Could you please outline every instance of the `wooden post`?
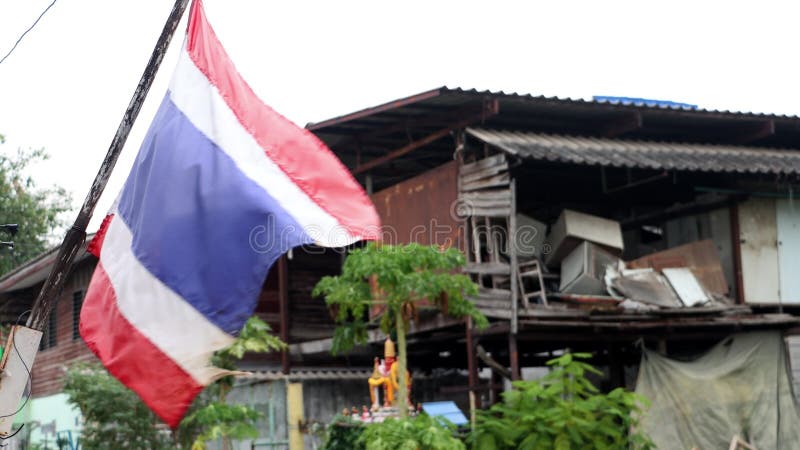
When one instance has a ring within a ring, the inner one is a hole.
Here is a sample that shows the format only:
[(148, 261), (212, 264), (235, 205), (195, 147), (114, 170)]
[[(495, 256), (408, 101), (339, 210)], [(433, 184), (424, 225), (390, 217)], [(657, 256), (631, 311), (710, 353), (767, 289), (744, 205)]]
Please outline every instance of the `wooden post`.
[(189, 0), (176, 0), (159, 38), (111, 143), (104, 159), (74, 223), (65, 236), (54, 264), (34, 304), (27, 326), (41, 331), (47, 323), (50, 313), (57, 303), (57, 294), (62, 289), (73, 261), (86, 237), (86, 230), (97, 202), (101, 196), (145, 99)]
[(304, 450), (304, 438), (300, 426), (305, 421), (304, 417), (303, 394), (303, 387), (302, 383), (288, 383), (287, 386), (286, 400), (287, 406), (286, 410), (288, 427), (289, 447), (290, 450)]
[(744, 293), (741, 248), (741, 241), (738, 204), (732, 203), (729, 208), (730, 227), (732, 251), (733, 255), (733, 265), (735, 282), (736, 296), (737, 303), (744, 304), (746, 300)]
[[(287, 255), (282, 255), (278, 261), (278, 274), (279, 304), (280, 326), (280, 339), (288, 345), (290, 337), (289, 328), (290, 324), (289, 317), (289, 293), (288, 266)], [(281, 359), (282, 365), (282, 372), (289, 375), (290, 369), (290, 356), (288, 348), (282, 351)]]
[(517, 252), (515, 247), (516, 225), (516, 213), (517, 209), (516, 200), (516, 180), (512, 179), (510, 184), (511, 198), (511, 208), (509, 220), (509, 231), (507, 240), (508, 250), (510, 257), (510, 279), (511, 301), (511, 318), (509, 338), (509, 354), (512, 377), (512, 380), (520, 380), (521, 376), (517, 343), (518, 323), (518, 297), (519, 291), (517, 274), (519, 270)]
[(481, 407), (479, 398), (477, 397), (476, 390), (478, 383), (478, 372), (475, 357), (476, 349), (472, 329), (472, 320), (469, 316), (466, 321), (466, 342), (467, 352), (468, 374), (470, 413), (470, 422), (472, 427), (474, 428), (475, 422), (476, 410)]
[(517, 345), (517, 337), (515, 333), (510, 333), (508, 338), (509, 344), (509, 355), (512, 381), (521, 380), (521, 373), (519, 363), (519, 357)]

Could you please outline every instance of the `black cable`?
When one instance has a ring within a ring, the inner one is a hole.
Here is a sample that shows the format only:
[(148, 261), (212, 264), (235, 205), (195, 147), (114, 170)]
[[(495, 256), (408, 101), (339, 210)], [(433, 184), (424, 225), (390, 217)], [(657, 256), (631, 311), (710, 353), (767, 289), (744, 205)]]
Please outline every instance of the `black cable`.
[(55, 4), (57, 0), (53, 0), (45, 9), (39, 16), (36, 20), (26, 31), (22, 33), (13, 46), (8, 52), (1, 60), (0, 58), (0, 64), (2, 64), (13, 52), (27, 33), (31, 31), (38, 23), (48, 10)]

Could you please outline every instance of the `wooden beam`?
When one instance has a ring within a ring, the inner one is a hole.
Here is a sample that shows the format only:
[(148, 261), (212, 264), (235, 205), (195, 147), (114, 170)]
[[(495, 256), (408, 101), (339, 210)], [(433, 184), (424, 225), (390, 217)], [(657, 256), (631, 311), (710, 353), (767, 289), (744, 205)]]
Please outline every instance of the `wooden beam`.
[(737, 203), (732, 203), (729, 209), (731, 243), (733, 254), (733, 264), (736, 293), (736, 302), (740, 304), (745, 304), (742, 263), (740, 227), (739, 218), (739, 209)]
[(510, 380), (512, 379), (512, 374), (510, 370), (501, 364), (491, 357), (481, 345), (478, 345), (476, 348), (478, 358), (491, 368), (497, 373), (506, 378)]
[(723, 207), (727, 207), (736, 202), (746, 197), (743, 195), (733, 195), (729, 197), (725, 196), (718, 196), (706, 200), (676, 205), (652, 213), (648, 213), (626, 219), (621, 221), (621, 225), (624, 230), (630, 229), (647, 224), (658, 224), (671, 219), (711, 211)]
[(383, 156), (359, 165), (351, 171), (355, 175), (365, 172), (379, 166), (387, 163), (449, 135), (452, 131), (460, 129), (472, 124), (483, 120), (487, 117), (497, 114), (499, 110), (498, 102), (496, 100), (487, 104), (484, 110), (481, 114), (456, 122), (429, 135), (395, 150), (389, 152)]
[(407, 118), (396, 123), (361, 133), (354, 134), (343, 139), (334, 146), (338, 149), (342, 149), (352, 145), (374, 144), (373, 140), (380, 137), (413, 129), (442, 126), (475, 116), (481, 115), (487, 108), (486, 106), (472, 104), (454, 111), (451, 110), (446, 112), (412, 119)]

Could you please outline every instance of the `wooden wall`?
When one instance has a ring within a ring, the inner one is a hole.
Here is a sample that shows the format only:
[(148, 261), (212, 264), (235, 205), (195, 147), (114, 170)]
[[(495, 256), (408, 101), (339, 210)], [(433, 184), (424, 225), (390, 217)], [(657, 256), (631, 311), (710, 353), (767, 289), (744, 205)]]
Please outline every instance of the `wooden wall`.
[(84, 361), (96, 359), (80, 337), (73, 339), (73, 320), (78, 318), (73, 316), (73, 293), (77, 291), (85, 292), (96, 263), (96, 259), (92, 257), (80, 263), (70, 275), (59, 299), (56, 309), (56, 345), (39, 351), (35, 360), (32, 373), (32, 397), (41, 397), (59, 393), (63, 387), (65, 371), (69, 364), (78, 361)]

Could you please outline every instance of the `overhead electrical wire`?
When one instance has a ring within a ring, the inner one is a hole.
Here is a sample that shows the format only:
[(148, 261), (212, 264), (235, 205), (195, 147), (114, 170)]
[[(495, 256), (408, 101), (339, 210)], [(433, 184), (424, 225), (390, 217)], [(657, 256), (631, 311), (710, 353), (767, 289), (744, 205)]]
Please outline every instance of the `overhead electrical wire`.
[(0, 65), (12, 54), (19, 44), (24, 37), (35, 27), (42, 18), (56, 2), (58, 0), (53, 0), (42, 12), (31, 26), (21, 34), (12, 47), (0, 60)]

